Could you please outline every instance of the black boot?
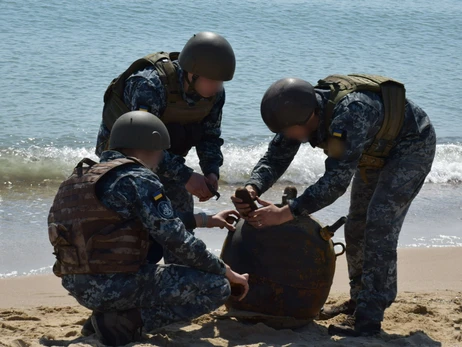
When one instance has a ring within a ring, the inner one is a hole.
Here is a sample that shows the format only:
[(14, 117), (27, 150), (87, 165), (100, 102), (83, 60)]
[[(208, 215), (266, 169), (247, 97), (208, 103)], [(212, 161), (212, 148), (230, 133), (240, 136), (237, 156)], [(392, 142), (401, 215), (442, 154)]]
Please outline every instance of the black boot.
[(320, 311), (318, 318), (320, 320), (326, 320), (332, 318), (341, 314), (352, 315), (353, 315), (356, 308), (356, 302), (351, 299), (348, 300), (341, 304), (325, 307)]
[(98, 337), (103, 344), (111, 346), (118, 346), (125, 345), (131, 342), (135, 342), (141, 338), (141, 328), (143, 327), (140, 310), (136, 309), (125, 311), (116, 311), (100, 313), (94, 313), (91, 318), (93, 326), (95, 329)]
[(357, 320), (353, 317), (349, 317), (343, 322), (339, 324), (333, 324), (328, 327), (328, 331), (329, 335), (335, 335), (355, 337), (364, 336), (372, 336), (380, 334), (381, 328), (381, 323), (379, 322), (366, 321), (362, 320)]
[(90, 316), (85, 322), (82, 327), (81, 331), (81, 335), (87, 337), (85, 336), (89, 336), (95, 334), (96, 332), (93, 326), (91, 319), (92, 316)]

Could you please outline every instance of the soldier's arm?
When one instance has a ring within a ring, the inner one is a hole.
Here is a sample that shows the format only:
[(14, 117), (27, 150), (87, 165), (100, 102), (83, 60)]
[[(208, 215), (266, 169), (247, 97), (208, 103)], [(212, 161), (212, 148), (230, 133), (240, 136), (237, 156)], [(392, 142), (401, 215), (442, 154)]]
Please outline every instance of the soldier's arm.
[(303, 213), (313, 213), (331, 204), (342, 195), (343, 195), (348, 187), (355, 172), (360, 158), (367, 142), (370, 137), (371, 128), (375, 127), (375, 120), (379, 119), (378, 111), (367, 104), (358, 101), (346, 105), (340, 104), (336, 107), (335, 113), (339, 115), (335, 117), (330, 127), (329, 132), (341, 149), (335, 157), (329, 156), (325, 161), (325, 173), (316, 183), (306, 189), (303, 194), (289, 203), (290, 210), (295, 217)]
[(99, 129), (95, 151), (95, 154), (99, 157), (100, 157), (102, 152), (107, 149), (110, 133), (109, 129), (105, 126), (104, 121), (102, 121)]
[(256, 188), (259, 195), (263, 194), (266, 191), (281, 177), (290, 165), (300, 146), (300, 141), (292, 140), (286, 138), (281, 134), (277, 134), (271, 141), (265, 154), (256, 165), (252, 171), (250, 178), (245, 185), (252, 185)]
[[(151, 69), (147, 69), (133, 75), (127, 79), (124, 91), (124, 103), (132, 110), (145, 109), (157, 116), (161, 115), (165, 111), (166, 103), (165, 89), (156, 72)], [(160, 175), (169, 179), (175, 181), (185, 184), (191, 176), (193, 169), (185, 165), (185, 159), (178, 155), (173, 154), (164, 150), (164, 156), (158, 167), (156, 172)]]
[(199, 158), (199, 163), (204, 175), (206, 175), (213, 173), (219, 178), (219, 169), (223, 163), (223, 156), (221, 151), (221, 147), (223, 144), (223, 140), (221, 137), (221, 131), (222, 111), (225, 101), (225, 91), (223, 90), (217, 97), (217, 99), (212, 109), (207, 117), (202, 122), (202, 130), (203, 132), (200, 143), (196, 146), (196, 151)]
[(205, 243), (190, 233), (186, 231), (185, 227), (181, 220), (176, 217), (169, 200), (165, 195), (162, 186), (151, 172), (146, 169), (137, 169), (144, 171), (140, 174), (125, 176), (118, 179), (112, 191), (113, 199), (116, 199), (120, 205), (124, 205), (126, 209), (140, 219), (144, 227), (149, 231), (152, 238), (162, 246), (166, 248), (182, 260), (185, 265), (204, 271), (221, 275), (225, 275), (226, 271), (225, 265), (218, 257), (207, 251)]

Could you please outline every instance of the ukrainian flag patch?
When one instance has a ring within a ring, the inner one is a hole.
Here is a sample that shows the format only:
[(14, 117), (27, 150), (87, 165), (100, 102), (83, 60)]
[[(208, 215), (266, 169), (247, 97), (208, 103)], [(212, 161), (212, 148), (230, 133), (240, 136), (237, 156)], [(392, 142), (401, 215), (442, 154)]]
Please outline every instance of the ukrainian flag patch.
[(141, 105), (140, 105), (139, 110), (142, 111), (148, 112), (148, 108), (149, 109), (147, 106)]
[(335, 137), (342, 138), (343, 136), (343, 131), (338, 130), (334, 130), (332, 134)]
[(163, 197), (163, 194), (160, 192), (156, 192), (158, 193), (154, 194), (154, 201), (157, 201)]

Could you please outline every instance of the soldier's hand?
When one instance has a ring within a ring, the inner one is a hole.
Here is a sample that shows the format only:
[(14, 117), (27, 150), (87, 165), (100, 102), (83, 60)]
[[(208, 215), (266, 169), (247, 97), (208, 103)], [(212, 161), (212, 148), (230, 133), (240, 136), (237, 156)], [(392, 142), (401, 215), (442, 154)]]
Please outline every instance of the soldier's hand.
[(218, 227), (222, 229), (225, 227), (230, 231), (235, 231), (235, 226), (233, 225), (240, 217), (237, 211), (231, 210), (226, 210), (218, 213), (214, 215), (209, 217), (208, 220), (207, 227), (210, 228), (214, 227)]
[[(242, 200), (233, 195), (231, 198), (232, 201), (237, 210), (242, 217), (247, 216), (251, 209), (249, 204), (242, 203)], [(248, 184), (245, 188), (247, 189), (251, 197), (254, 201), (257, 197), (257, 193), (253, 186), (249, 185)]]
[(262, 228), (277, 225), (279, 225), (294, 219), (289, 207), (287, 205), (280, 208), (269, 202), (257, 198), (257, 200), (263, 207), (257, 210), (250, 213), (247, 220), (249, 224), (250, 224), (255, 228), (261, 229)]
[(207, 181), (208, 181), (215, 190), (218, 191), (218, 178), (215, 173), (211, 173), (206, 176), (205, 176)]
[(210, 199), (213, 195), (208, 188), (205, 180), (206, 178), (202, 175), (195, 172), (193, 172), (190, 178), (186, 184), (185, 186), (188, 191), (189, 192), (193, 195), (198, 197), (201, 201), (206, 201)]
[(232, 289), (232, 293), (236, 291), (239, 294), (238, 299), (240, 301), (245, 298), (249, 290), (249, 286), (248, 282), (249, 276), (246, 272), (246, 274), (239, 274), (235, 272), (227, 265), (226, 266), (226, 277), (229, 281)]

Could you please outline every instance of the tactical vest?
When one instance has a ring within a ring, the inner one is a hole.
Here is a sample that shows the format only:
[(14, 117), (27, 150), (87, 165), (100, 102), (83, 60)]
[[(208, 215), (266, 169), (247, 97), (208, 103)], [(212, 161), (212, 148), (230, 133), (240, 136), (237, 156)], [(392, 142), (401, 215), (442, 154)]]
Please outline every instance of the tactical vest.
[(113, 80), (107, 89), (104, 96), (103, 121), (107, 128), (111, 130), (114, 123), (122, 114), (131, 111), (124, 103), (124, 95), (125, 81), (133, 74), (150, 66), (154, 66), (164, 87), (166, 95), (166, 108), (162, 115), (158, 115), (167, 127), (169, 131), (172, 143), (171, 152), (181, 155), (186, 155), (190, 148), (198, 143), (201, 136), (200, 127), (186, 126), (192, 124), (199, 124), (210, 112), (215, 102), (215, 97), (199, 100), (194, 105), (190, 105), (183, 99), (177, 73), (176, 68), (172, 61), (177, 60), (179, 56), (178, 52), (166, 53), (168, 52), (158, 52), (146, 56), (136, 61), (124, 72), (119, 76)]
[[(108, 162), (96, 164), (93, 160), (85, 158), (78, 164), (69, 178), (61, 184), (48, 216), (49, 236), (50, 241), (53, 246), (56, 259), (53, 269), (54, 274), (60, 277), (67, 274), (93, 274), (116, 273), (130, 273), (138, 271), (139, 267), (145, 263), (147, 254), (150, 247), (149, 233), (138, 219), (124, 220), (116, 212), (109, 209), (102, 204), (97, 197), (95, 191), (96, 183), (109, 171), (120, 166), (137, 162), (135, 159), (118, 159)], [(84, 167), (84, 163), (88, 165)]]
[[(365, 170), (369, 168), (379, 168), (383, 167), (385, 163), (385, 159), (389, 154), (390, 150), (394, 147), (396, 138), (399, 134), (404, 122), (405, 112), (405, 88), (403, 84), (393, 79), (377, 75), (357, 74), (349, 75), (331, 75), (319, 81), (315, 88), (330, 90), (330, 98), (326, 106), (325, 113), (326, 128), (328, 132), (332, 119), (333, 111), (335, 107), (347, 94), (358, 91), (368, 91), (376, 93), (381, 96), (384, 106), (384, 119), (382, 125), (373, 142), (363, 153), (358, 166), (364, 179), (365, 179)], [(321, 146), (326, 151), (337, 151), (337, 144), (334, 138), (331, 144), (326, 143)]]

